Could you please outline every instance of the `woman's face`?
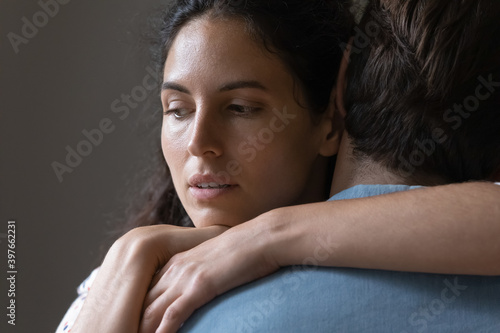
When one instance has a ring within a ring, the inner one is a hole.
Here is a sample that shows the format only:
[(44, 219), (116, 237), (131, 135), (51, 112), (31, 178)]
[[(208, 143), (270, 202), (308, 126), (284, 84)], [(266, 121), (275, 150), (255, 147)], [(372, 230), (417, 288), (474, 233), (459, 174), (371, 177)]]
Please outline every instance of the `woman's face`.
[(176, 190), (185, 209), (197, 227), (219, 224), (232, 226), (249, 220), (273, 208), (321, 200), (322, 188), (312, 188), (313, 178), (317, 178), (316, 168), (326, 132), (331, 127), (324, 121), (313, 124), (309, 111), (298, 105), (294, 93), (294, 83), (291, 75), (276, 56), (266, 51), (249, 36), (244, 25), (237, 20), (230, 20), (201, 18), (189, 23), (179, 32), (169, 52), (165, 65), (162, 98), (164, 113), (162, 132), (162, 147)]

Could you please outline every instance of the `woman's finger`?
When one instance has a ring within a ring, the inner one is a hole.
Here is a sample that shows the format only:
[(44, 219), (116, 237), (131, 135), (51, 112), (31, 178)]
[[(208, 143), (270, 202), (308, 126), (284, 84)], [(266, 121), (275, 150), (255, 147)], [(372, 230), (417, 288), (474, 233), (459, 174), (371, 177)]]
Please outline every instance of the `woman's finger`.
[(191, 315), (197, 308), (206, 303), (207, 302), (196, 296), (193, 294), (189, 296), (182, 296), (175, 300), (168, 308), (165, 313), (163, 317), (160, 325), (156, 331), (156, 333), (175, 333), (181, 326)]
[(181, 256), (181, 254), (180, 253), (171, 257), (169, 261), (160, 269), (159, 269), (153, 277), (150, 284), (150, 290), (153, 290), (164, 277), (165, 276), (172, 265), (172, 263), (177, 263), (177, 262)]
[(168, 286), (172, 284), (172, 279), (167, 273), (169, 265), (166, 265), (162, 270), (155, 275), (150, 286), (150, 289), (147, 294), (144, 301), (143, 307), (144, 311), (148, 307), (167, 290)]
[(157, 327), (159, 326), (166, 311), (176, 300), (179, 296), (178, 292), (175, 294), (169, 293), (169, 289), (164, 292), (156, 298), (150, 298), (154, 300), (150, 304), (145, 306), (139, 329), (139, 333), (151, 333), (156, 332)]

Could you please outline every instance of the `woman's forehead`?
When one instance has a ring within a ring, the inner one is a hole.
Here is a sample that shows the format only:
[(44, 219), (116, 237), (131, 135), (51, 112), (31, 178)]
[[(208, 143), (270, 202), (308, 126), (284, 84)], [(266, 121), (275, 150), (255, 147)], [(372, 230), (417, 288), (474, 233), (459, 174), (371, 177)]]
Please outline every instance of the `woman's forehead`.
[(211, 19), (205, 18), (197, 19), (189, 23), (180, 30), (171, 47), (165, 64), (164, 81), (188, 81), (201, 83), (205, 80), (210, 80), (213, 85), (221, 86), (230, 81), (256, 81), (265, 86), (282, 85), (292, 81), (291, 75), (279, 57), (268, 51), (251, 36), (244, 22), (237, 20), (229, 20)]

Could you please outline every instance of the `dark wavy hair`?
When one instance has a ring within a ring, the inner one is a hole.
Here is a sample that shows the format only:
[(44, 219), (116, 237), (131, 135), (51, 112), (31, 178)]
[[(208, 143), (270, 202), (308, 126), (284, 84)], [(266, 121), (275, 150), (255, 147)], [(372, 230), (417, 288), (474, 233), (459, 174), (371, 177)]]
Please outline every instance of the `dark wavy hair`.
[[(354, 24), (349, 9), (350, 1), (332, 0), (214, 0), (178, 0), (167, 10), (158, 28), (159, 34), (155, 54), (158, 72), (161, 73), (173, 41), (183, 27), (196, 18), (207, 17), (211, 19), (224, 18), (241, 20), (246, 26), (252, 37), (266, 49), (279, 57), (287, 67), (295, 80), (295, 86), (303, 92), (305, 105), (315, 114), (320, 114), (325, 111), (330, 101), (331, 92), (335, 84), (341, 59), (343, 55), (342, 45), (346, 44)], [(167, 166), (158, 144), (158, 153), (149, 165), (151, 172), (149, 179), (142, 184), (142, 190), (136, 191), (131, 206), (126, 213), (127, 221), (121, 233), (140, 226), (167, 224), (182, 226), (193, 226), (177, 195)], [(156, 119), (159, 124), (161, 119)]]
[(345, 105), (347, 112), (346, 129), (353, 141), (358, 158), (369, 158), (399, 173), (410, 181), (424, 185), (432, 185), (436, 182), (458, 182), (490, 179), (500, 166), (500, 88), (491, 86), (487, 81), (500, 82), (500, 0), (464, 0), (458, 1), (408, 0), (404, 1), (372, 0), (361, 25), (355, 29), (360, 37), (355, 41), (347, 76), (348, 86), (346, 92)]

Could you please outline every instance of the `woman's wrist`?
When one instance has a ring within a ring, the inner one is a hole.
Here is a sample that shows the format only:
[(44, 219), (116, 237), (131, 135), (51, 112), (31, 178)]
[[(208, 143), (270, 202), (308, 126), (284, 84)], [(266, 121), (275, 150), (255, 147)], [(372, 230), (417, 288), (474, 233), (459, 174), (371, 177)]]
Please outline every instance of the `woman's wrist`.
[(264, 230), (261, 241), (261, 248), (271, 260), (281, 267), (295, 265), (308, 265), (335, 266), (341, 264), (339, 255), (343, 249), (342, 244), (346, 245), (346, 240), (342, 238), (344, 234), (341, 220), (342, 216), (336, 216), (333, 206), (335, 202), (323, 202), (304, 205), (284, 207), (272, 210), (256, 218), (251, 228)]
[(293, 207), (287, 207), (271, 210), (261, 215), (248, 222), (234, 228), (236, 232), (241, 227), (241, 232), (251, 236), (253, 240), (255, 249), (269, 264), (281, 267), (298, 264), (303, 261), (299, 259), (303, 256), (303, 244), (307, 235), (308, 230), (306, 225), (307, 221), (300, 221), (300, 216), (295, 213), (300, 213), (300, 209), (296, 211)]

